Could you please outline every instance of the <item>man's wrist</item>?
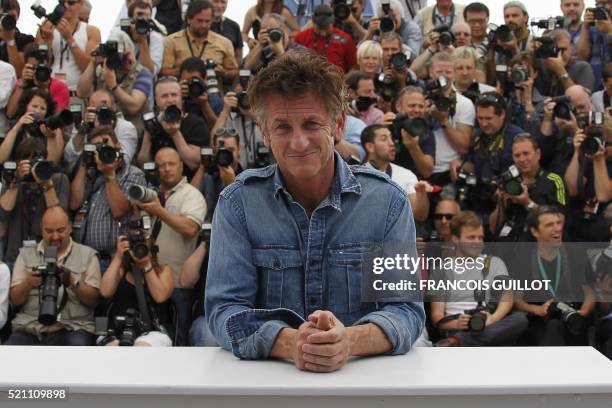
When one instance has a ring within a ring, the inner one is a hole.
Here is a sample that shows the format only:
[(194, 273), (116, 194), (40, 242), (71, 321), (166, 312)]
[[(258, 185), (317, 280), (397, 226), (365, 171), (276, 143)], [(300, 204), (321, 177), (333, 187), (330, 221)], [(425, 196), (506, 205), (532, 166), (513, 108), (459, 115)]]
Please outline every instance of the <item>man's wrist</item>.
[(7, 40), (6, 43), (7, 47), (16, 47), (16, 42), (14, 38), (13, 39)]
[(113, 171), (113, 173), (105, 174), (104, 173), (102, 174), (104, 182), (107, 183), (111, 181), (116, 180), (116, 175)]
[(42, 192), (47, 192), (53, 189), (54, 187), (54, 183), (51, 181), (49, 181), (42, 184), (41, 185), (41, 189), (44, 191)]

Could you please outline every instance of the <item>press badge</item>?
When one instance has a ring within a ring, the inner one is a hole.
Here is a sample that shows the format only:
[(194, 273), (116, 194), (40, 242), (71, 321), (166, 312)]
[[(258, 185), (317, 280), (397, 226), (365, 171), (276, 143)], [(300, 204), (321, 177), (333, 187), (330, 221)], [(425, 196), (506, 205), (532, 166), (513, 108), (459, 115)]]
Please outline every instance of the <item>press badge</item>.
[(23, 240), (22, 243), (23, 245), (21, 246), (28, 248), (32, 248), (37, 246), (37, 242), (34, 240)]
[(511, 227), (507, 224), (505, 224), (501, 230), (499, 236), (502, 238), (504, 238), (508, 236), (512, 231), (512, 227)]

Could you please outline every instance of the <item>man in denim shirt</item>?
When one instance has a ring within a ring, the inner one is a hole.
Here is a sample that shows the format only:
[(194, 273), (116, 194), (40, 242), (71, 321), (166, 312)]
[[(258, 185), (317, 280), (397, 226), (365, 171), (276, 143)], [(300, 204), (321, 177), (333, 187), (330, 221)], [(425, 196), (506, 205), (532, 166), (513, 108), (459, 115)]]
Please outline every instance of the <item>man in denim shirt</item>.
[(415, 255), (415, 227), (409, 203), (405, 194), (382, 173), (359, 166), (349, 168), (334, 150), (334, 144), (341, 138), (346, 118), (344, 113), (345, 91), (342, 73), (327, 60), (311, 53), (288, 52), (260, 72), (249, 86), (249, 98), (266, 143), (278, 161), (276, 165), (241, 173), (235, 182), (222, 192), (214, 215), (206, 291), (205, 308), (209, 328), (218, 343), (242, 359), (280, 358), (292, 360), (299, 369), (320, 372), (334, 371), (342, 367), (351, 356), (406, 353), (421, 333), (425, 318), (422, 303), (405, 301), (366, 303), (361, 301), (362, 258), (370, 244), (381, 245), (404, 243), (404, 251)]

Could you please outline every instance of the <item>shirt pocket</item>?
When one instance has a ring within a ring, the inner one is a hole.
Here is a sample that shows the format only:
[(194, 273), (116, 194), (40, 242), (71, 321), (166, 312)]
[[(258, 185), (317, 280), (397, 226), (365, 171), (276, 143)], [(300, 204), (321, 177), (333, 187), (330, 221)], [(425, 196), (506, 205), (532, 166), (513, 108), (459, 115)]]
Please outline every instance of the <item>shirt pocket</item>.
[(295, 249), (281, 248), (264, 248), (262, 249), (253, 249), (252, 253), (254, 264), (256, 265), (260, 284), (258, 289), (257, 302), (259, 306), (268, 309), (280, 308), (281, 307), (290, 309), (301, 312), (303, 308), (303, 288), (304, 284), (303, 267), (300, 251)]
[(362, 308), (361, 295), (363, 258), (365, 254), (361, 244), (347, 244), (338, 249), (329, 249), (327, 267), (328, 271), (327, 275), (328, 289), (328, 304), (332, 312), (339, 314), (347, 314), (359, 312)]

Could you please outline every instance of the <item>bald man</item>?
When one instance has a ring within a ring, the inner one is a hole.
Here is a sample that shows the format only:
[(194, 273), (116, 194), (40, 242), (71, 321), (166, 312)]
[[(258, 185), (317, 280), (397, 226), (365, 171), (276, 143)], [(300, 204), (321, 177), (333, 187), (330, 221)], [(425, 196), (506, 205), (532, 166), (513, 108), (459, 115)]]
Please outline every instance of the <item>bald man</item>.
[[(137, 206), (155, 219), (153, 231), (160, 228), (157, 236), (150, 237), (159, 248), (158, 259), (159, 264), (167, 264), (172, 268), (174, 276), (174, 289), (172, 297), (179, 315), (179, 324), (177, 340), (174, 345), (187, 346), (187, 335), (191, 322), (191, 311), (194, 298), (194, 291), (192, 287), (181, 287), (179, 280), (179, 275), (183, 264), (195, 249), (198, 239), (198, 235), (207, 212), (206, 202), (200, 191), (187, 182), (187, 178), (183, 176), (183, 163), (177, 151), (169, 147), (164, 147), (159, 150), (155, 156), (155, 162), (159, 171), (160, 185), (165, 202), (163, 206), (158, 197), (154, 196), (152, 201), (146, 203), (142, 202), (136, 202)], [(161, 228), (156, 225), (161, 223)]]
[[(95, 250), (72, 241), (71, 236), (72, 229), (68, 215), (61, 207), (55, 206), (46, 210), (42, 218), (42, 239), (38, 244), (22, 247), (15, 263), (10, 293), (11, 304), (23, 307), (12, 322), (13, 332), (5, 344), (16, 345), (52, 345), (85, 346), (94, 344), (94, 309), (97, 304), (99, 295), (100, 269)], [(39, 296), (40, 289), (49, 279), (57, 279), (58, 289), (57, 303), (58, 311), (52, 314), (53, 318), (43, 324), (39, 322), (40, 305)], [(57, 249), (57, 263), (60, 273), (57, 278), (50, 274), (45, 277), (44, 270), (49, 271), (49, 262), (45, 254), (45, 248), (53, 247)], [(65, 305), (61, 306), (66, 295)], [(56, 319), (59, 314), (64, 317)]]
[(451, 32), (454, 34), (455, 38), (454, 47), (466, 46), (470, 46), (472, 42), (471, 33), (471, 27), (467, 23), (463, 22), (455, 23), (451, 28)]

